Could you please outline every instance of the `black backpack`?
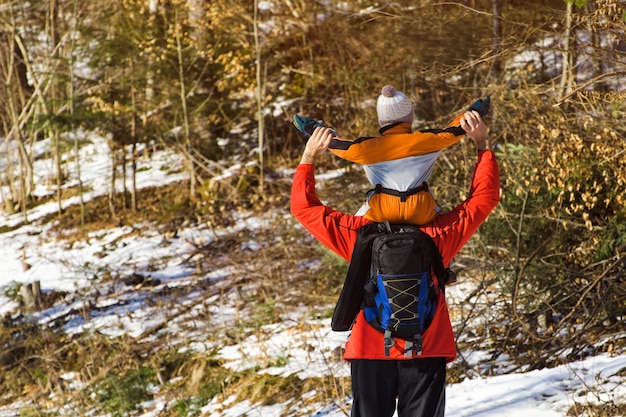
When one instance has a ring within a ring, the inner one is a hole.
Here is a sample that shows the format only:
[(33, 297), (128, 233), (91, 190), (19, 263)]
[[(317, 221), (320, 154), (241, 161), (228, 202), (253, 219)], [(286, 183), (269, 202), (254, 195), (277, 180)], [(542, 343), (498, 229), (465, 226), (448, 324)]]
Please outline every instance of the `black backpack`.
[[(364, 226), (360, 229), (353, 255), (344, 286), (334, 312), (331, 327), (337, 331), (349, 330), (359, 310), (363, 308), (367, 321), (385, 335), (385, 355), (389, 355), (390, 348), (394, 345), (393, 337), (398, 337), (406, 340), (405, 355), (420, 354), (422, 335), (432, 321), (436, 308), (438, 291), (442, 290), (444, 283), (454, 282), (456, 278), (453, 271), (444, 268), (440, 254), (431, 237), (415, 226), (377, 223)], [(441, 286), (435, 287), (432, 277), (433, 270), (439, 280)]]

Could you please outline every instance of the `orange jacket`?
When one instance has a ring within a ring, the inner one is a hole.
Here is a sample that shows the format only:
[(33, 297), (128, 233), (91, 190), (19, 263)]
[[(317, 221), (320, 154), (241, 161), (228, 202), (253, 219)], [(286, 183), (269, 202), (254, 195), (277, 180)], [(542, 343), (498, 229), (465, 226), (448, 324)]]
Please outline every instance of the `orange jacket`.
[[(367, 137), (351, 140), (336, 138), (332, 140), (329, 149), (333, 154), (350, 161), (363, 164), (366, 175), (372, 184), (402, 192), (415, 188), (428, 181), (438, 157), (443, 149), (456, 142), (466, 134), (460, 126), (460, 114), (444, 129), (436, 129), (412, 131), (409, 123), (398, 123), (380, 128), (380, 137)], [(401, 202), (398, 197), (382, 193), (368, 194), (364, 216), (370, 220), (378, 222), (386, 220), (397, 223), (408, 223), (418, 225), (429, 223), (439, 214), (439, 208), (432, 194), (427, 191), (422, 191)]]
[(366, 210), (363, 214), (364, 217), (374, 222), (381, 222), (388, 221), (391, 223), (403, 223), (417, 225), (423, 225), (429, 223), (439, 214), (441, 210), (435, 199), (430, 191), (420, 191), (406, 198), (406, 201), (401, 201), (399, 197), (392, 195), (381, 193), (372, 193), (367, 195), (366, 200)]
[(334, 138), (331, 142), (329, 150), (334, 154), (349, 161), (368, 165), (415, 156), (422, 155), (442, 150), (456, 142), (466, 134), (460, 126), (460, 122), (462, 115), (458, 115), (445, 129), (431, 129), (416, 131), (412, 131), (409, 123), (398, 123), (382, 127), (379, 132), (381, 136), (375, 137), (364, 137), (353, 140)]
[[(442, 254), (444, 265), (448, 265), (453, 258), (470, 238), (499, 202), (499, 170), (493, 151), (479, 151), (469, 195), (466, 200), (449, 212), (440, 215), (430, 224), (422, 226), (422, 230), (431, 236)], [(314, 166), (310, 164), (299, 164), (293, 180), (291, 195), (291, 212), (299, 222), (323, 244), (348, 261), (351, 260), (358, 229), (369, 222), (366, 218), (336, 211), (322, 203), (315, 194)], [(346, 345), (345, 359), (411, 359), (404, 357), (404, 340), (397, 339), (389, 357), (385, 355), (383, 341), (384, 335), (367, 323), (361, 310), (352, 328), (352, 332)], [(445, 357), (448, 362), (456, 359), (456, 350), (452, 328), (445, 299), (444, 292), (439, 292), (439, 301), (433, 322), (423, 335), (423, 348), (421, 357)]]

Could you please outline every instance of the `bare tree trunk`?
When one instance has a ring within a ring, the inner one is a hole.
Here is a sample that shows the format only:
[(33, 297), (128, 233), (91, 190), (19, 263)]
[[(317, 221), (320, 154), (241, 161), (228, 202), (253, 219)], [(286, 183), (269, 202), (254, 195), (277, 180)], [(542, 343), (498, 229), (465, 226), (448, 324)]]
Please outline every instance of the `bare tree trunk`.
[[(33, 104), (26, 95), (31, 89), (24, 89), (24, 84), (26, 77), (27, 66), (24, 58), (25, 54), (17, 40), (14, 20), (8, 32), (2, 33), (3, 47), (0, 62), (4, 79), (2, 86), (2, 93), (5, 112), (3, 116), (4, 133), (5, 137), (3, 143), (5, 147), (7, 159), (6, 176), (11, 192), (11, 198), (3, 198), (7, 211), (11, 212), (15, 210), (15, 203), (20, 209), (26, 223), (27, 221), (28, 198), (32, 193), (34, 183), (32, 159), (24, 142), (25, 131), (23, 127), (26, 118), (31, 117), (25, 112), (25, 108)], [(18, 161), (19, 175), (15, 175), (14, 159)], [(12, 155), (14, 150), (16, 158)], [(12, 149), (11, 144), (16, 144)]]
[[(137, 203), (137, 196), (136, 179), (137, 165), (136, 160), (137, 156), (136, 151), (136, 145), (138, 140), (137, 127), (137, 114), (136, 91), (133, 85), (131, 88), (131, 104), (132, 108), (131, 121), (131, 136), (132, 140), (131, 155), (131, 196), (131, 207), (132, 211), (136, 212), (138, 208)], [(134, 59), (131, 58), (129, 65), (132, 74), (134, 70)]]
[[(590, 44), (592, 52), (587, 57), (591, 62), (592, 69), (591, 72), (591, 78), (602, 80), (604, 71), (602, 65), (602, 59), (598, 57), (603, 56), (602, 36), (597, 29), (593, 27), (592, 22), (587, 22), (587, 28), (590, 38)], [(585, 6), (585, 11), (589, 16), (594, 15), (598, 12), (596, 2), (588, 2)], [(604, 81), (600, 81), (591, 85), (591, 88), (597, 91), (606, 91), (607, 86)]]
[[(184, 141), (187, 152), (186, 154), (191, 155), (192, 153), (191, 135), (186, 95), (186, 85), (184, 75), (184, 71), (181, 36), (178, 23), (176, 21), (176, 35), (179, 71), (180, 95), (182, 108), (184, 135)], [(186, 157), (186, 163), (190, 178), (190, 200), (194, 198), (196, 191), (196, 184), (195, 165), (193, 159), (189, 157)]]
[[(24, 222), (28, 222), (27, 214), (28, 204), (28, 200), (31, 193), (33, 181), (28, 179), (33, 177), (33, 170), (23, 138), (21, 129), (15, 127), (19, 125), (19, 117), (13, 100), (8, 100), (8, 104), (10, 115), (13, 120), (13, 135), (10, 136), (15, 144), (15, 149), (17, 156), (19, 172), (18, 176), (14, 179), (17, 185), (13, 187), (13, 196), (23, 216)], [(13, 173), (13, 169), (11, 161), (12, 157), (8, 151), (9, 168)]]
[[(13, 182), (13, 168), (9, 132), (13, 130), (12, 128), (15, 118), (13, 115), (14, 111), (11, 110), (0, 113), (2, 124), (2, 135), (6, 137), (0, 144), (4, 151), (4, 156), (6, 160), (5, 175), (0, 176), (0, 196), (2, 199), (4, 210), (9, 214), (15, 214), (15, 209), (14, 204), (15, 192)], [(12, 79), (14, 71), (15, 49), (13, 36), (6, 33), (0, 32), (0, 67), (2, 78), (6, 81), (0, 84), (0, 94), (4, 97), (6, 101), (14, 99), (11, 91)], [(7, 196), (3, 189), (6, 182), (11, 195)], [(10, 29), (15, 30), (14, 26)]]
[[(84, 199), (84, 189), (81, 174), (81, 169), (78, 136), (74, 133), (74, 152), (76, 176), (78, 185), (78, 191), (80, 210), (80, 218), (81, 226), (85, 226), (86, 209)], [(68, 87), (69, 97), (69, 109), (70, 115), (74, 116), (74, 108), (75, 104), (74, 99), (74, 63), (73, 54), (75, 45), (74, 41), (74, 37), (72, 37), (70, 50), (68, 54), (69, 60), (68, 68), (69, 76), (69, 83)], [(77, 9), (78, 1), (74, 0), (73, 5), (73, 12), (76, 17), (77, 14)]]
[(137, 183), (136, 179), (137, 171), (137, 142), (134, 141), (131, 146), (131, 158), (130, 162), (131, 166), (130, 165), (131, 171), (131, 187), (130, 191), (131, 201), (131, 209), (134, 213), (138, 210), (137, 191)]
[(187, 0), (187, 5), (190, 25), (193, 29), (191, 36), (196, 45), (196, 48), (201, 56), (205, 56), (206, 42), (206, 30), (204, 25), (205, 7), (205, 0)]
[(27, 157), (21, 133), (19, 132), (14, 136), (17, 144), (20, 164), (19, 165), (19, 196), (20, 208), (23, 216), (24, 222), (28, 222), (27, 210), (28, 208), (29, 192), (27, 188), (27, 180), (29, 168), (28, 169), (29, 160), (28, 155)]
[(561, 81), (560, 84), (558, 101), (560, 101), (573, 89), (573, 70), (574, 54), (571, 43), (572, 37), (572, 9), (573, 7), (572, 2), (567, 1), (566, 4), (565, 29), (564, 39), (563, 56)]
[[(57, 209), (59, 217), (62, 213), (62, 186), (63, 182), (62, 165), (62, 159), (60, 141), (60, 134), (57, 127), (53, 126), (49, 129), (49, 133), (52, 138), (54, 145), (55, 155), (54, 153), (56, 171), (57, 201)], [(51, 62), (55, 64), (50, 67), (56, 66), (56, 62), (58, 58), (58, 50), (57, 46), (59, 42), (58, 23), (58, 0), (49, 0), (48, 5), (49, 5), (48, 16), (49, 27), (50, 47), (51, 52), (50, 57)], [(57, 82), (53, 80), (51, 93), (52, 103), (49, 110), (49, 115), (56, 114), (58, 103), (60, 99), (60, 93)], [(55, 77), (54, 73), (52, 76)]]
[(40, 281), (35, 281), (35, 282), (27, 284), (21, 286), (19, 292), (26, 311), (39, 311), (42, 306), (42, 295), (41, 290)]
[(122, 144), (120, 152), (120, 161), (122, 169), (122, 194), (121, 192), (122, 198), (122, 206), (123, 210), (128, 209), (127, 199), (128, 191), (126, 182), (127, 180), (127, 162), (126, 145)]
[[(28, 60), (23, 57), (29, 56), (21, 39), (18, 34), (14, 32), (12, 36), (13, 47), (15, 48), (15, 55), (21, 62), (19, 71), (30, 72), (32, 81), (34, 85), (34, 89), (28, 88), (30, 95), (27, 100), (25, 95), (20, 94), (16, 95), (10, 94), (12, 98), (19, 97), (19, 101), (8, 100), (8, 106), (10, 107), (11, 121), (11, 129), (7, 136), (7, 140), (16, 139), (20, 164), (24, 164), (22, 172), (27, 177), (23, 178), (25, 185), (23, 194), (17, 191), (20, 187), (16, 187), (13, 195), (17, 197), (19, 204), (20, 194), (25, 197), (29, 196), (34, 186), (34, 175), (33, 171), (34, 157), (33, 151), (29, 153), (24, 144), (22, 135), (28, 122), (32, 120), (38, 109), (42, 109), (43, 113), (49, 114), (48, 107), (44, 97), (45, 92), (52, 84), (51, 78), (41, 83), (37, 78), (32, 70)], [(35, 145), (36, 134), (34, 131), (31, 135), (31, 147)], [(26, 201), (24, 200), (22, 205), (24, 210)], [(18, 77), (21, 79), (25, 75)]]
[(108, 196), (108, 200), (110, 212), (112, 217), (114, 218), (116, 217), (115, 200), (114, 202), (116, 191), (115, 193), (116, 186), (115, 188), (116, 178), (116, 151), (115, 146), (112, 139), (109, 139), (110, 145), (109, 144), (111, 156), (111, 171), (110, 186)]
[(254, 18), (253, 22), (256, 59), (256, 78), (257, 86), (256, 90), (257, 110), (258, 147), (260, 175), (259, 182), (259, 192), (262, 196), (264, 189), (264, 135), (265, 131), (263, 111), (263, 105), (264, 87), (262, 83), (262, 79), (261, 62), (262, 52), (260, 43), (258, 25), (259, 25), (258, 8), (258, 0), (254, 0)]
[(4, 202), (4, 207), (5, 211), (9, 214), (16, 214), (16, 202), (18, 194), (15, 182), (16, 180), (13, 174), (15, 168), (13, 162), (13, 156), (7, 139), (5, 139), (6, 153), (6, 160), (7, 164), (5, 172), (6, 172), (6, 182), (8, 187), (10, 191), (10, 196), (2, 195), (2, 198)]
[(63, 181), (62, 164), (62, 160), (60, 142), (60, 136), (58, 131), (55, 127), (49, 131), (52, 135), (54, 146), (54, 157), (56, 172), (56, 186), (57, 213), (59, 216), (63, 213), (62, 206), (62, 187)]
[(502, 23), (503, 20), (502, 15), (502, 8), (504, 0), (492, 0), (493, 12), (493, 51), (492, 51), (494, 58), (492, 69), (492, 75), (498, 78), (502, 71), (502, 60), (501, 55), (503, 30)]
[(13, 200), (9, 197), (7, 197), (4, 191), (4, 186), (5, 182), (4, 181), (0, 181), (0, 198), (2, 199), (4, 212), (5, 211), (8, 215), (11, 215), (15, 213), (15, 208), (13, 204)]
[[(147, 103), (152, 103), (154, 96), (154, 73), (153, 69), (154, 65), (151, 55), (149, 55), (148, 60), (146, 78), (146, 84), (145, 95)], [(156, 15), (158, 8), (158, 0), (148, 0), (148, 10), (151, 15)]]

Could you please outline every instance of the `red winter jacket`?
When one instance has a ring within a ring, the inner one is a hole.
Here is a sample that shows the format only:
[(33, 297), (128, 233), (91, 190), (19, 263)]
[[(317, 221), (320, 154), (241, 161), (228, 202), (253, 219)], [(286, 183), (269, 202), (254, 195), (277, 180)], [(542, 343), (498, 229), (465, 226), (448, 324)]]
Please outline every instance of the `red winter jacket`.
[[(448, 266), (450, 262), (499, 202), (500, 193), (499, 184), (499, 170), (494, 153), (490, 151), (479, 151), (469, 195), (466, 200), (449, 212), (439, 215), (434, 221), (420, 228), (433, 238), (442, 255), (444, 265)], [(366, 218), (336, 211), (322, 203), (315, 194), (314, 166), (310, 164), (300, 164), (295, 173), (291, 194), (291, 212), (304, 227), (323, 244), (348, 261), (351, 259), (359, 228), (370, 222)], [(412, 359), (404, 356), (404, 341), (397, 338), (389, 356), (385, 356), (383, 339), (384, 335), (367, 323), (362, 310), (358, 314), (347, 343), (344, 358), (348, 360), (357, 359)], [(432, 322), (424, 334), (421, 357), (445, 357), (448, 363), (456, 358), (456, 347), (444, 293), (439, 291), (438, 307)]]

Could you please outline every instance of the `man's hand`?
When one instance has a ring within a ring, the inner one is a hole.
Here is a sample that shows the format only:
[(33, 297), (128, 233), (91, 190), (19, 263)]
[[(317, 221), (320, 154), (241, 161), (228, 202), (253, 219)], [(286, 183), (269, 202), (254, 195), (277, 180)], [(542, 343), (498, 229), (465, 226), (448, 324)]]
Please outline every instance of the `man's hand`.
[(476, 144), (478, 150), (488, 150), (491, 148), (490, 139), (487, 128), (477, 111), (466, 111), (461, 119), (461, 126), (469, 137), (473, 139)]
[(329, 128), (323, 127), (317, 127), (307, 142), (300, 163), (303, 164), (314, 164), (317, 156), (327, 150), (330, 144), (331, 140), (335, 135), (333, 131)]

